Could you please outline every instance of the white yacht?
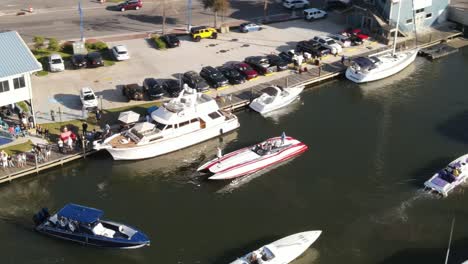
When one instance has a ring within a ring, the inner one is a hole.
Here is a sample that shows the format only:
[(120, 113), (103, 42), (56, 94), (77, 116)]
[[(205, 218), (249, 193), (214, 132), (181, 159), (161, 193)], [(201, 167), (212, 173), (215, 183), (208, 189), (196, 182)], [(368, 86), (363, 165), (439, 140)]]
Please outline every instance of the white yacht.
[(249, 106), (252, 109), (260, 113), (260, 114), (264, 114), (283, 107), (286, 106), (298, 98), (299, 94), (303, 91), (304, 87), (303, 84), (299, 86), (284, 88), (277, 86), (271, 86), (266, 88), (264, 93), (263, 93), (257, 98), (252, 101)]
[(173, 99), (151, 113), (152, 122), (137, 123), (133, 128), (107, 138), (102, 142), (95, 143), (94, 148), (98, 150), (103, 149), (107, 150), (115, 160), (134, 160), (154, 157), (185, 148), (190, 146), (224, 134), (234, 130), (240, 125), (236, 116), (228, 112), (220, 110), (215, 100), (211, 97), (207, 95), (198, 93), (195, 90), (187, 88), (182, 91), (178, 98)]
[(396, 52), (396, 47), (401, 5), (403, 0), (400, 0), (398, 4), (398, 12), (393, 45), (393, 49), (368, 57), (361, 57), (355, 58), (347, 69), (345, 74), (348, 79), (356, 83), (361, 83), (379, 80), (386, 78), (399, 72), (412, 63), (413, 63), (420, 49), (416, 48), (409, 50), (405, 50)]

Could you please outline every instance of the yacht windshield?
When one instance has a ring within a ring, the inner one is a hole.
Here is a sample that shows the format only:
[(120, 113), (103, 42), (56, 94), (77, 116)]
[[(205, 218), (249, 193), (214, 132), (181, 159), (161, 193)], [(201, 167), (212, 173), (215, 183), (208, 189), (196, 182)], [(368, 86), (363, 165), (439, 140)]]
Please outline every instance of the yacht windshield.
[(160, 130), (161, 132), (166, 126), (166, 125), (161, 123), (156, 122), (156, 128)]

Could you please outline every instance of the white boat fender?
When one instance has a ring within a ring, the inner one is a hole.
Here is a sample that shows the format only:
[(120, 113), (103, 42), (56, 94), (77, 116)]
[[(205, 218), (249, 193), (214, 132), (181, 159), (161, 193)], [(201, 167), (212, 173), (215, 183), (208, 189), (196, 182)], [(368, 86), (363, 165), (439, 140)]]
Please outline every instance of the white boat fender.
[(219, 160), (223, 155), (222, 156), (222, 152), (221, 148), (218, 147), (217, 150), (217, 156)]

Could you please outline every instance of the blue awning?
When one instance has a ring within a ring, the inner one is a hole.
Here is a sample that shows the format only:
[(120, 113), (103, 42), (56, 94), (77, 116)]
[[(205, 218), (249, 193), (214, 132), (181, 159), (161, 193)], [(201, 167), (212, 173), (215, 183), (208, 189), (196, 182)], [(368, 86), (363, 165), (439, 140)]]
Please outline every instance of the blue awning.
[(60, 210), (57, 214), (59, 217), (63, 217), (74, 220), (78, 221), (78, 222), (87, 224), (96, 222), (103, 214), (103, 211), (93, 208), (83, 206), (74, 204), (68, 204)]

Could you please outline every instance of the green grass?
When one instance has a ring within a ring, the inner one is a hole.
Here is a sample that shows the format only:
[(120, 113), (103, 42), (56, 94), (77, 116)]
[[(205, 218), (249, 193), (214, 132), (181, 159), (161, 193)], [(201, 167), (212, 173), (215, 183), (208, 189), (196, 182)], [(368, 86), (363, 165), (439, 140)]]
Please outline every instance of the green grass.
[(114, 61), (103, 59), (104, 63), (104, 66), (111, 66), (115, 64), (115, 61)]
[(44, 76), (48, 75), (48, 71), (46, 71), (42, 70), (38, 72), (37, 71), (36, 76), (40, 76), (38, 77), (43, 76)]
[(33, 147), (33, 143), (29, 140), (27, 142), (15, 145), (13, 145), (9, 147), (1, 149), (8, 153), (10, 155), (15, 155), (24, 152), (30, 151)]

